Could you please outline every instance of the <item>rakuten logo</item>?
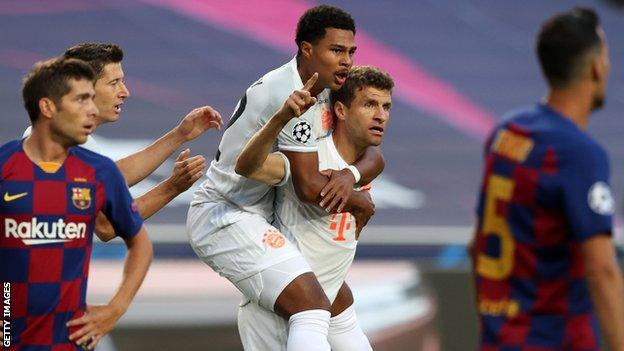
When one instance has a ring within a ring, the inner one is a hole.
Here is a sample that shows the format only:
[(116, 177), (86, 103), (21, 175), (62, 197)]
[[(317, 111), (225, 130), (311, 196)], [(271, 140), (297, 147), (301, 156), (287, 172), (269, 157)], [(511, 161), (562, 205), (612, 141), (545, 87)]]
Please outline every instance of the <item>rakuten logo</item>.
[(64, 242), (75, 239), (83, 239), (86, 235), (87, 227), (85, 223), (75, 223), (73, 222), (65, 223), (63, 219), (59, 219), (55, 222), (39, 222), (37, 218), (33, 217), (30, 222), (19, 222), (10, 218), (6, 218), (4, 227), (6, 238), (14, 238), (23, 239), (24, 243), (28, 245), (44, 244), (58, 242)]

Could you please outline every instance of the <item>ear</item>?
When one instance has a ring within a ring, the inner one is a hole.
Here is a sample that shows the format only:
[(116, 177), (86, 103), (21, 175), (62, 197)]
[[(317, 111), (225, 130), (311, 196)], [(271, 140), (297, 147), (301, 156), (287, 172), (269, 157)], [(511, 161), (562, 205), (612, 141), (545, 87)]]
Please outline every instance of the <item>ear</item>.
[(343, 102), (337, 101), (334, 105), (334, 110), (335, 116), (339, 119), (344, 121), (346, 118), (346, 110), (349, 108), (342, 103)]
[(56, 107), (54, 103), (50, 98), (44, 97), (39, 100), (39, 106), (40, 114), (44, 117), (50, 119), (55, 115), (57, 111)]
[(300, 47), (301, 52), (304, 57), (309, 59), (310, 58), (311, 58), (313, 50), (313, 47), (311, 43), (306, 41), (302, 41)]

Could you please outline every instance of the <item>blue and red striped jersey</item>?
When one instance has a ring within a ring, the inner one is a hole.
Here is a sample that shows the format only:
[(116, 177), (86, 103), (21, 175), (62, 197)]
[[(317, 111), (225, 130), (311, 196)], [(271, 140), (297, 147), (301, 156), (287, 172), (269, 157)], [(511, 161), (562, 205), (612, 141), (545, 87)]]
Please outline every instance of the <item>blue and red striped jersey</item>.
[(545, 105), (537, 105), (513, 112), (491, 133), (485, 148), (485, 167), (477, 212), (478, 221), (473, 250), (473, 260), (476, 280), (477, 306), (481, 319), (481, 350), (599, 350), (598, 327), (593, 314), (579, 246), (585, 240), (599, 234), (611, 234), (614, 202), (609, 185), (609, 168), (607, 155), (601, 146), (569, 119)]
[[(32, 162), (23, 150), (23, 140), (15, 140), (0, 147), (0, 213), (0, 279), (4, 292), (4, 330), (9, 332), (9, 350), (22, 351), (33, 350), (50, 351), (73, 350), (78, 349), (68, 339), (70, 332), (65, 324), (70, 320), (79, 317), (84, 313), (88, 273), (96, 215), (100, 210), (105, 214), (119, 235), (125, 238), (131, 238), (139, 232), (143, 222), (130, 195), (123, 177), (112, 160), (80, 147), (72, 147), (62, 165), (54, 171)], [(4, 336), (4, 347), (8, 345)]]

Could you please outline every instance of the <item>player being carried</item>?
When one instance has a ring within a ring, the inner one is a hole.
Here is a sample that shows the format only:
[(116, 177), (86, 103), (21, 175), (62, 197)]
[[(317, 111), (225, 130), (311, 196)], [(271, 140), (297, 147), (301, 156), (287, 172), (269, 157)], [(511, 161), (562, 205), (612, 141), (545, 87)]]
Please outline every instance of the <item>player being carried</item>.
[[(79, 345), (92, 350), (103, 335), (109, 332), (127, 309), (143, 280), (152, 257), (152, 247), (143, 224), (123, 177), (114, 162), (103, 156), (77, 146), (85, 142), (96, 125), (97, 108), (94, 102), (95, 73), (87, 63), (75, 59), (58, 58), (36, 64), (25, 79), (22, 92), (25, 106), (33, 126), (31, 134), (24, 139), (12, 141), (0, 147), (0, 186), (3, 196), (0, 206), (0, 219), (3, 228), (0, 235), (0, 281), (10, 297), (10, 316), (4, 320), (4, 347), (9, 337), (9, 350), (17, 349), (78, 350)], [(128, 248), (122, 281), (116, 293), (106, 305), (99, 306), (85, 305), (87, 280), (96, 216), (101, 210), (107, 217), (115, 230), (124, 240)]]
[[(125, 101), (131, 94), (125, 84), (122, 64), (124, 53), (119, 45), (104, 43), (82, 43), (65, 50), (63, 57), (81, 59), (90, 64), (96, 74), (95, 90), (96, 94), (94, 101), (99, 111), (95, 120), (95, 127), (108, 123), (116, 122), (119, 118)], [(146, 148), (123, 158), (116, 162), (128, 185), (133, 186), (151, 174), (174, 152), (184, 143), (195, 139), (211, 128), (220, 128), (222, 124), (221, 115), (210, 106), (205, 106), (193, 110), (185, 116), (177, 126)], [(200, 155), (189, 157), (190, 150), (185, 149), (178, 156), (171, 176), (136, 199), (139, 212), (145, 220), (150, 217), (203, 176), (205, 168), (205, 159)], [(96, 227), (96, 233), (101, 240), (108, 241), (116, 236), (113, 228), (103, 215), (99, 215)], [(98, 153), (102, 153), (94, 138), (90, 135), (83, 147)], [(23, 135), (27, 136), (30, 132), (30, 126)]]
[(331, 305), (308, 264), (296, 247), (272, 226), (274, 210), (274, 187), (248, 179), (235, 173), (235, 163), (244, 145), (280, 108), (293, 91), (299, 89), (317, 72), (318, 80), (309, 91), (315, 102), (307, 111), (287, 124), (277, 138), (285, 174), (292, 174), (295, 191), (307, 202), (318, 204), (322, 199), (329, 210), (347, 204), (361, 227), (372, 214), (374, 208), (369, 195), (353, 191), (354, 184), (360, 182), (367, 183), (383, 170), (383, 159), (378, 149), (371, 147), (348, 169), (331, 173), (331, 178), (318, 172), (317, 137), (326, 135), (333, 119), (329, 106), (329, 91), (342, 87), (352, 63), (352, 56), (355, 51), (355, 25), (350, 15), (338, 8), (329, 6), (319, 6), (309, 10), (300, 18), (297, 28), (296, 42), (298, 46), (297, 56), (283, 66), (268, 73), (249, 87), (239, 102), (220, 143), (219, 149), (207, 172), (207, 179), (196, 192), (188, 213), (187, 229), (191, 245), (199, 257), (214, 270), (231, 281), (243, 294), (245, 299), (253, 301), (289, 320), (288, 350), (330, 350), (327, 338)]
[[(353, 216), (348, 212), (333, 214), (314, 204), (302, 204), (295, 191), (292, 179), (288, 180), (277, 189), (275, 209), (277, 228), (289, 239), (295, 242), (312, 269), (332, 305), (328, 340), (333, 351), (373, 350), (357, 321), (353, 306), (353, 297), (345, 279), (354, 257), (359, 233)], [(360, 66), (351, 69), (343, 86), (329, 95), (336, 118), (335, 130), (318, 141), (319, 171), (334, 171), (346, 168), (366, 151), (367, 147), (380, 145), (390, 116), (391, 92), (394, 84), (390, 76), (374, 67)], [(282, 183), (286, 175), (283, 157), (271, 152), (272, 146), (283, 127), (294, 117), (302, 114), (316, 102), (308, 90), (314, 83), (316, 75), (300, 90), (294, 91), (279, 112), (273, 116), (269, 122), (254, 135), (239, 156), (236, 167), (238, 173), (251, 179), (269, 184)], [(284, 350), (286, 346), (281, 337), (287, 330), (284, 320), (273, 316), (257, 304), (253, 302), (240, 308), (239, 323), (243, 334), (262, 334), (264, 338), (255, 340), (254, 349)], [(343, 291), (338, 300), (338, 291)]]

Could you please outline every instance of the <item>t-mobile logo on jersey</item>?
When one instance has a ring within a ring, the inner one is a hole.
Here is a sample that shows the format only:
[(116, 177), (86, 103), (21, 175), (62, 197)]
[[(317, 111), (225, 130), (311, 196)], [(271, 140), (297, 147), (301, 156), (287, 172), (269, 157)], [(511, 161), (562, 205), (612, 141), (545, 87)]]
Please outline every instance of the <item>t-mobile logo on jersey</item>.
[(86, 235), (87, 227), (85, 223), (65, 222), (62, 218), (57, 220), (56, 222), (40, 221), (35, 216), (29, 221), (23, 221), (19, 222), (11, 218), (6, 218), (4, 228), (5, 238), (12, 238), (22, 239), (26, 245), (32, 245), (53, 243), (60, 242), (64, 242), (76, 239), (84, 239)]

